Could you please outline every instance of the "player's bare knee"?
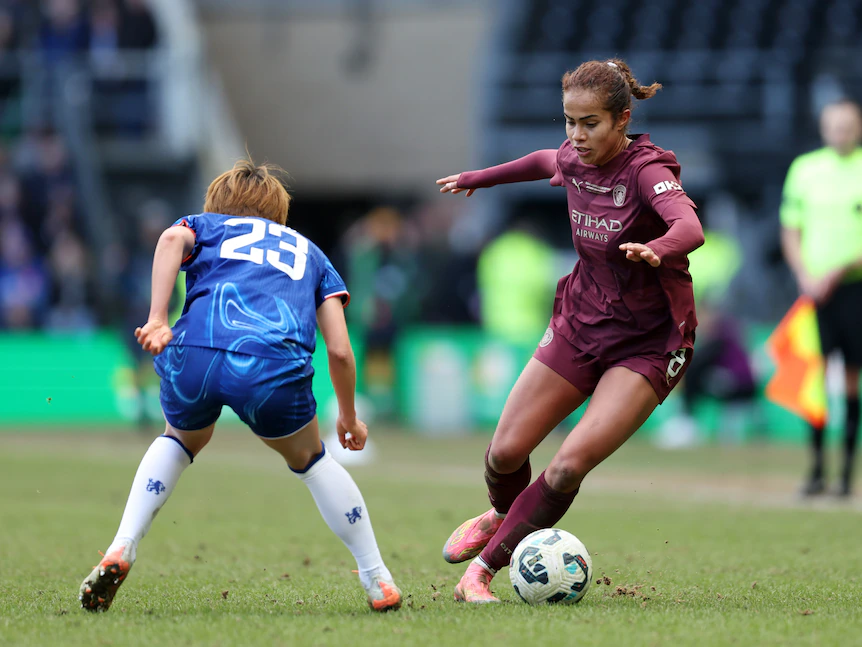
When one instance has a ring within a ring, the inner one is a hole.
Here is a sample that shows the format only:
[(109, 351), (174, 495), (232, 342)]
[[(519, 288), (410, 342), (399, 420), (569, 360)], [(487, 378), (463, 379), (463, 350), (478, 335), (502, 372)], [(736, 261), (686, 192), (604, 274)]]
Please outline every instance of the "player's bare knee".
[(176, 429), (167, 423), (164, 435), (172, 438), (181, 444), (186, 451), (191, 453), (195, 458), (199, 453), (208, 443), (211, 439), (213, 434), (213, 425), (197, 431), (186, 431)]
[(488, 456), (488, 460), (492, 469), (501, 474), (508, 474), (517, 471), (524, 463), (528, 456), (524, 454), (523, 450), (513, 443), (492, 443)]
[(569, 492), (580, 487), (582, 481), (589, 469), (582, 465), (577, 460), (567, 459), (560, 460), (554, 459), (545, 472), (545, 479), (549, 486), (555, 490), (562, 492)]
[(296, 472), (302, 472), (306, 471), (318, 454), (311, 451), (301, 450), (288, 452), (282, 451), (279, 452), (285, 460), (289, 467)]

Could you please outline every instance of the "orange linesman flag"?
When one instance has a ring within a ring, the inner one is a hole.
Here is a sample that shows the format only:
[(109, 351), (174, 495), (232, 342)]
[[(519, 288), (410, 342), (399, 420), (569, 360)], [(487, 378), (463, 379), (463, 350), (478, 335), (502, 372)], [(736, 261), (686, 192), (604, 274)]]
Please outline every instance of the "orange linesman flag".
[(793, 305), (767, 340), (767, 346), (776, 364), (776, 371), (766, 386), (765, 394), (768, 399), (801, 417), (816, 427), (825, 425), (827, 414), (827, 399), (825, 385), (825, 363), (821, 353), (814, 302), (806, 297), (800, 297)]

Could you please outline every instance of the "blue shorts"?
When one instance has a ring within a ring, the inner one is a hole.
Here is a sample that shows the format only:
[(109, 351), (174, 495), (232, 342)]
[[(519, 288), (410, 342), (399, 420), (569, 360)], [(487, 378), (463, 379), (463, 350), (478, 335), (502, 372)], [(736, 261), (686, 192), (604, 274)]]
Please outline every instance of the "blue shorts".
[(161, 378), (160, 400), (167, 422), (176, 429), (189, 431), (201, 429), (214, 423), (219, 418), (223, 404), (229, 406), (258, 436), (271, 439), (289, 436), (306, 426), (316, 415), (316, 403), (312, 391), (312, 373), (309, 360), (306, 364), (297, 366), (296, 362), (202, 347), (171, 345), (154, 359), (155, 371)]

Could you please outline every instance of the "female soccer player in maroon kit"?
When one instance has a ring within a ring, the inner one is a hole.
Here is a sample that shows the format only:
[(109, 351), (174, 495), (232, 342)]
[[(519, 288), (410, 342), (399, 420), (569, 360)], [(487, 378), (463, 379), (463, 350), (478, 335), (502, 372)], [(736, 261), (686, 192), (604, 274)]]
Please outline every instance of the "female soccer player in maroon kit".
[[(655, 146), (646, 135), (628, 135), (633, 98), (650, 99), (661, 85), (639, 86), (625, 61), (588, 61), (563, 76), (562, 89), (567, 139), (558, 150), (539, 150), (518, 160), (487, 169), (448, 176), (437, 181), (442, 192), (471, 194), (477, 189), (507, 183), (551, 178), (552, 186), (565, 186), (574, 245), (579, 257), (571, 273), (559, 281), (549, 327), (509, 396), (485, 458), (485, 478), (493, 509), (457, 527), (443, 548), (444, 559), (454, 564), (476, 557), (455, 589), (455, 600), (470, 602), (497, 602), (490, 590), (490, 580), (509, 560), (520, 540), (534, 530), (555, 525), (570, 507), (586, 474), (618, 449), (641, 425), (680, 380), (691, 359), (696, 319), (687, 255), (703, 243), (703, 233), (695, 209), (679, 182), (680, 167), (673, 153)], [(530, 453), (545, 437), (591, 395), (591, 400), (584, 414), (544, 472), (531, 484)]]

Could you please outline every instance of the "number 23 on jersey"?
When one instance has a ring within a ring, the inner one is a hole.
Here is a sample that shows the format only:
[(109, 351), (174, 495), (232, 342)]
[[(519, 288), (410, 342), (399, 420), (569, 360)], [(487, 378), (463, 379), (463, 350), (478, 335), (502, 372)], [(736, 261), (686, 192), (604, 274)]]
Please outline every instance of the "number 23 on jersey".
[[(224, 222), (225, 226), (235, 227), (239, 225), (251, 225), (251, 232), (236, 235), (225, 240), (220, 247), (219, 257), (227, 259), (250, 261), (260, 266), (265, 261), (294, 280), (301, 280), (305, 274), (309, 241), (291, 228), (275, 223), (253, 218), (232, 218)], [(263, 241), (269, 235), (280, 239), (285, 235), (294, 239), (295, 243), (279, 240), (277, 249), (265, 249), (254, 245)], [(280, 250), (291, 252), (294, 257), (293, 265), (283, 262)]]

